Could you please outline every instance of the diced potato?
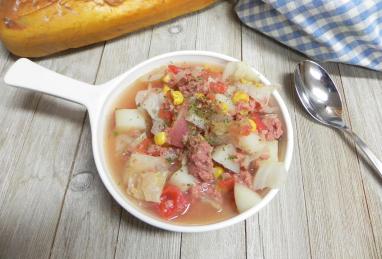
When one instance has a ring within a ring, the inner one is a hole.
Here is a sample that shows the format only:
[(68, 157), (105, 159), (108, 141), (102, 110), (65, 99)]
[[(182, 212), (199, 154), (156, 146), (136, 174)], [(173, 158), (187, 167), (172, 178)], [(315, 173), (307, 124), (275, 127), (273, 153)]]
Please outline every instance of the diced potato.
[(265, 141), (262, 141), (259, 135), (255, 133), (252, 133), (247, 136), (240, 136), (239, 139), (239, 143), (238, 141), (239, 148), (246, 152), (250, 154), (255, 154), (253, 153), (259, 152), (263, 150), (265, 146)]
[(169, 181), (169, 183), (170, 183), (178, 187), (182, 191), (187, 191), (188, 189), (196, 184), (196, 180), (194, 176), (190, 175), (186, 166), (182, 166), (181, 168), (172, 175)]
[(278, 160), (278, 144), (279, 144), (277, 140), (272, 140), (274, 141), (266, 141), (265, 143), (264, 152), (268, 154), (269, 156), (268, 161), (272, 161), (277, 162)]
[(236, 206), (239, 212), (241, 213), (253, 207), (258, 204), (262, 200), (261, 196), (244, 185), (242, 184), (236, 183), (234, 187), (234, 195)]
[(136, 109), (119, 109), (115, 111), (115, 120), (116, 130), (119, 131), (123, 132), (124, 131), (128, 131), (134, 129), (141, 130), (145, 130), (146, 128), (146, 122), (143, 114)]
[(262, 189), (267, 187), (272, 188), (279, 188), (281, 185), (286, 179), (287, 173), (285, 169), (284, 164), (281, 162), (277, 162), (265, 160), (260, 162), (259, 167), (257, 171), (253, 180), (253, 186), (255, 190)]
[(236, 155), (236, 149), (232, 144), (228, 144), (226, 145), (222, 145), (217, 147), (213, 149), (212, 156), (213, 160), (220, 164), (224, 167), (236, 173), (240, 173), (240, 167), (239, 163), (235, 161)]

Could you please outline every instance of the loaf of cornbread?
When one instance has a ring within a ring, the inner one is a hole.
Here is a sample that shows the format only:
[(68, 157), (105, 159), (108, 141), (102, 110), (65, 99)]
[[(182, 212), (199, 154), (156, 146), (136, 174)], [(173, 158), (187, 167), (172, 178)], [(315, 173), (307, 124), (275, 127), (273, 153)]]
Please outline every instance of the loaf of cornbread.
[(181, 15), (201, 9), (215, 2), (215, 0), (0, 0), (0, 39), (8, 50), (17, 56), (28, 57), (39, 57), (44, 56), (71, 48), (75, 48), (110, 39), (142, 28), (151, 25), (162, 22)]

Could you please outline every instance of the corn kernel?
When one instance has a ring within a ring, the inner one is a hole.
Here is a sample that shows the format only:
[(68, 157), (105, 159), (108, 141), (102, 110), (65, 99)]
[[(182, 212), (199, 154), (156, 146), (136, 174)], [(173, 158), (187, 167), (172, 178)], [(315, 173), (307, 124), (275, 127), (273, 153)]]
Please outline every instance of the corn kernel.
[(240, 102), (249, 102), (249, 98), (248, 94), (244, 93), (246, 92), (241, 91), (237, 91), (237, 93), (236, 91), (232, 98), (233, 103), (236, 104)]
[(171, 81), (171, 77), (170, 74), (166, 74), (164, 77), (163, 76), (161, 80), (163, 81), (161, 82), (168, 83)]
[(252, 84), (252, 82), (244, 78), (241, 78), (240, 81), (242, 84)]
[(247, 110), (242, 110), (238, 112), (241, 114), (240, 115), (246, 116), (247, 114), (248, 116), (249, 111)]
[(214, 169), (214, 177), (217, 179), (221, 177), (224, 172), (224, 169), (223, 168), (219, 166), (215, 166)]
[(262, 87), (263, 85), (263, 83), (259, 82), (255, 82), (255, 86), (258, 88)]
[(218, 104), (220, 105), (219, 106), (221, 110), (223, 113), (227, 113), (229, 108), (227, 103), (222, 102)]
[(196, 93), (195, 96), (197, 99), (201, 99), (205, 98), (205, 95), (202, 93)]
[(172, 89), (166, 84), (164, 84), (162, 91), (164, 94), (168, 94), (166, 93)]
[(159, 145), (163, 145), (165, 144), (167, 140), (167, 136), (165, 132), (164, 133), (163, 131), (158, 133), (154, 136), (154, 140), (155, 144)]
[(184, 98), (181, 92), (179, 91), (171, 91), (171, 97), (172, 95), (174, 105), (179, 105), (183, 103), (184, 102)]
[(250, 125), (253, 132), (255, 132), (257, 129), (257, 124), (252, 119), (248, 119), (248, 121)]

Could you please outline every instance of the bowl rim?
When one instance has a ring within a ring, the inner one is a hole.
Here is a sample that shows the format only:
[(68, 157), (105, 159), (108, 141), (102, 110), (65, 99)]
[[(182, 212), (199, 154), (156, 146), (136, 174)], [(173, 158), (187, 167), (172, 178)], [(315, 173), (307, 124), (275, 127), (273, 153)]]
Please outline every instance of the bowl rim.
[[(185, 51), (179, 51), (171, 52), (156, 56), (146, 60), (136, 65), (121, 75), (116, 78), (119, 80), (112, 80), (112, 85), (108, 85), (110, 91), (105, 95), (100, 104), (102, 107), (98, 108), (98, 114), (90, 113), (90, 119), (92, 126), (92, 143), (94, 159), (101, 179), (106, 188), (117, 203), (132, 215), (146, 223), (161, 229), (176, 232), (192, 233), (197, 232), (203, 232), (215, 230), (230, 226), (245, 220), (259, 211), (272, 200), (279, 191), (279, 189), (274, 189), (270, 190), (260, 203), (250, 209), (231, 218), (214, 223), (202, 225), (184, 225), (167, 223), (140, 211), (141, 210), (129, 204), (122, 195), (117, 186), (113, 182), (111, 174), (105, 165), (104, 159), (102, 154), (103, 150), (104, 137), (101, 133), (104, 126), (102, 122), (102, 118), (107, 112), (104, 106), (109, 102), (109, 98), (112, 90), (120, 87), (121, 83), (132, 74), (142, 69), (149, 64), (162, 59), (168, 59), (173, 57), (186, 56), (201, 56), (219, 59), (225, 62), (234, 61), (239, 61), (241, 60), (222, 54), (209, 51), (187, 50)], [(285, 103), (278, 91), (276, 89), (272, 94), (276, 101), (279, 107), (287, 129), (286, 144), (286, 149), (284, 161), (284, 167), (288, 173), (292, 159), (294, 141), (293, 136), (293, 129), (291, 119)], [(252, 69), (266, 85), (271, 83), (266, 77), (251, 66)]]

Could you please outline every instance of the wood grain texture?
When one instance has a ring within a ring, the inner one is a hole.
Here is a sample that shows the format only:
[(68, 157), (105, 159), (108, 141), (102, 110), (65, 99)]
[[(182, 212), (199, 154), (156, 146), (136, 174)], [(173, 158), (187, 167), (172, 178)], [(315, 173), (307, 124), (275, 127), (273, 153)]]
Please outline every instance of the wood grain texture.
[[(199, 14), (198, 19), (198, 27), (196, 41), (196, 49), (208, 50), (223, 53), (241, 59), (241, 28), (239, 23), (233, 22), (234, 18), (231, 9), (231, 5), (225, 2), (217, 5), (213, 8)], [(231, 227), (217, 231), (197, 234), (183, 234), (182, 238), (181, 257), (185, 259), (204, 258), (246, 258), (246, 252), (245, 223), (241, 222)]]
[[(68, 52), (45, 59), (36, 60), (41, 64), (60, 73), (91, 83), (104, 83), (149, 57), (175, 50), (197, 49), (214, 51), (241, 58), (251, 64), (272, 81), (283, 86), (280, 91), (286, 102), (293, 121), (295, 146), (293, 160), (287, 182), (272, 202), (256, 215), (244, 222), (218, 231), (195, 234), (182, 234), (163, 231), (145, 224), (121, 209), (108, 194), (97, 173), (92, 156), (89, 124), (83, 107), (59, 99), (9, 87), (4, 84), (2, 78), (5, 72), (16, 59), (0, 46), (0, 169), (0, 258), (191, 258), (349, 258), (382, 258), (382, 199), (381, 182), (374, 177), (371, 169), (355, 151), (354, 143), (337, 132), (313, 122), (302, 109), (294, 93), (291, 77), (295, 64), (305, 58), (267, 38), (245, 27), (241, 27), (228, 2), (221, 2), (204, 11), (177, 19), (106, 43), (72, 52)], [(382, 127), (382, 74), (375, 72), (345, 65), (325, 65), (339, 87), (345, 101), (344, 118), (382, 159)]]
[[(350, 122), (353, 129), (369, 146), (375, 153), (379, 159), (382, 159), (382, 106), (381, 102), (382, 94), (382, 77), (381, 73), (376, 72), (344, 65), (340, 65), (341, 78), (344, 86), (344, 94), (349, 111)], [(382, 191), (381, 187), (382, 181), (376, 177), (373, 170), (363, 158), (359, 155), (359, 164), (362, 176), (367, 202), (367, 207), (372, 226), (377, 252), (377, 258), (382, 258), (382, 221), (381, 217), (382, 207)]]
[[(179, 258), (180, 254), (181, 238), (181, 234), (168, 232), (157, 229), (139, 221), (123, 210), (119, 236), (119, 240), (117, 249), (116, 258), (124, 258), (127, 256), (137, 256), (137, 258)], [(153, 30), (149, 49), (146, 56), (152, 57), (161, 54), (171, 51), (194, 48), (194, 37), (196, 29), (196, 22), (197, 16), (191, 15), (174, 20), (154, 27)], [(147, 246), (151, 248), (147, 250)]]
[[(247, 248), (248, 258), (287, 258), (309, 258), (310, 254), (309, 239), (303, 186), (301, 172), (300, 156), (297, 148), (295, 148), (291, 167), (288, 175), (288, 179), (276, 197), (271, 203), (258, 213), (259, 220), (257, 217), (252, 218), (247, 221)], [(293, 98), (294, 91), (291, 79), (291, 73), (294, 69), (290, 65), (288, 55), (289, 50), (287, 50), (273, 41), (247, 28), (243, 28), (243, 60), (254, 66), (270, 80), (273, 84), (277, 84), (281, 86), (279, 91), (286, 103), (291, 116), (293, 127), (295, 127), (296, 119), (295, 115), (296, 105)], [(257, 247), (259, 243), (264, 245), (263, 250), (263, 254), (260, 254)], [(294, 140), (296, 144), (298, 136), (294, 133)]]
[[(376, 258), (376, 250), (367, 210), (367, 206), (357, 162), (357, 158), (354, 152), (337, 131), (318, 124), (312, 121), (304, 111), (296, 110), (297, 125), (295, 133), (299, 136), (297, 145), (299, 149), (307, 209), (312, 258)], [(303, 58), (291, 52), (290, 58), (293, 66)], [(330, 73), (338, 74), (338, 68), (334, 66), (327, 66)]]
[[(15, 158), (6, 171), (2, 171), (4, 178), (3, 186), (5, 187), (0, 198), (0, 202), (3, 208), (0, 213), (0, 258), (45, 258), (49, 256), (68, 180), (84, 118), (84, 109), (78, 105), (47, 96), (41, 96), (37, 104), (30, 105), (30, 102), (36, 103), (34, 95), (27, 91), (15, 90), (26, 101), (22, 102), (17, 98), (7, 99), (9, 106), (3, 107), (2, 112), (14, 113), (13, 109), (17, 109), (26, 114), (34, 114), (29, 120), (25, 134), (18, 136), (18, 132), (24, 132), (23, 128), (16, 129), (8, 135), (15, 134), (19, 139), (11, 144), (19, 144), (15, 147), (14, 154)], [(96, 46), (85, 50), (80, 53), (72, 53), (40, 61), (41, 64), (59, 72), (88, 82), (94, 81), (102, 48)], [(20, 123), (23, 119), (14, 115), (6, 118), (5, 123), (11, 125)], [(2, 149), (1, 157), (5, 156), (11, 151)]]
[[(66, 196), (52, 253), (52, 258), (111, 258), (115, 257), (121, 218), (121, 208), (112, 198), (105, 188), (101, 181), (94, 163), (91, 146), (91, 130), (87, 117), (80, 141), (80, 146), (76, 157), (69, 187)], [(141, 32), (132, 34), (125, 38), (108, 42), (106, 43), (98, 71), (96, 83), (102, 83), (113, 78), (147, 57), (150, 44), (152, 30), (150, 29)]]

